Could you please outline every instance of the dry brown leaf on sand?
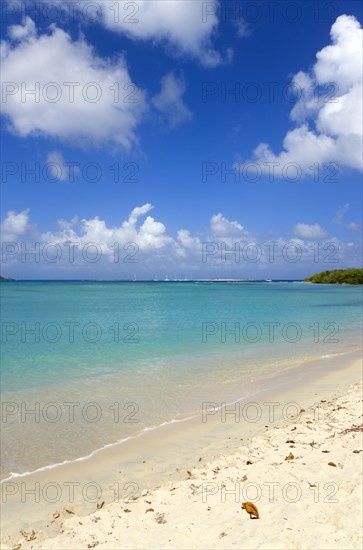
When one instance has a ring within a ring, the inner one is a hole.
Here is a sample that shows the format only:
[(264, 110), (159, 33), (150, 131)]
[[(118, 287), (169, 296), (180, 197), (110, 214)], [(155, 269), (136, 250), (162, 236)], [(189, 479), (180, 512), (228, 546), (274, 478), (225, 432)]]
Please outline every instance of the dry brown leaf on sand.
[(285, 457), (285, 461), (288, 460), (292, 460), (294, 459), (294, 455), (290, 452), (288, 456)]
[[(249, 502), (243, 502), (241, 506), (243, 510), (244, 508), (248, 514), (249, 514), (251, 519), (259, 519), (259, 513), (257, 508), (253, 503)], [(254, 517), (254, 518), (252, 517), (253, 515)]]
[(336, 464), (333, 462), (329, 462), (328, 465), (335, 467), (336, 467)]
[(152, 508), (148, 508), (145, 513), (152, 512), (154, 512), (154, 509)]
[(219, 539), (221, 539), (227, 535), (225, 532), (221, 532), (219, 536)]

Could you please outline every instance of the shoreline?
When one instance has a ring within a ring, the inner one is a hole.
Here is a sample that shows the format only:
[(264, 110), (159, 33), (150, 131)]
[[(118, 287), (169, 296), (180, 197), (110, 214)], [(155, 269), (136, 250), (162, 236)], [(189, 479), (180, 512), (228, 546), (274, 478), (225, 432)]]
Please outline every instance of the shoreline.
[[(129, 441), (141, 438), (149, 432), (154, 432), (173, 425), (197, 421), (203, 413), (203, 408), (191, 411), (177, 414), (175, 417), (164, 420), (159, 424), (144, 427), (139, 431), (134, 432), (111, 442), (105, 444), (92, 450), (86, 454), (73, 458), (66, 459), (62, 461), (43, 465), (31, 470), (20, 472), (10, 472), (10, 475), (0, 479), (0, 488), (3, 483), (30, 476), (49, 470), (60, 468), (66, 465), (70, 465), (89, 460), (106, 450), (123, 445)], [(279, 391), (280, 386), (285, 384), (285, 378), (299, 373), (303, 368), (315, 363), (328, 359), (349, 355), (358, 351), (355, 347), (348, 351), (336, 351), (315, 357), (294, 358), (290, 365), (275, 373), (264, 373), (264, 376), (256, 378), (254, 382), (258, 386), (254, 388), (251, 382), (251, 386), (246, 394), (228, 401), (223, 400), (214, 408), (217, 413), (224, 407), (228, 407), (235, 405), (266, 391), (271, 392), (275, 390)], [(274, 384), (272, 386), (268, 385), (270, 383)]]
[[(237, 450), (241, 440), (248, 441), (279, 423), (284, 419), (280, 405), (295, 402), (306, 408), (315, 402), (313, 394), (328, 397), (339, 388), (346, 387), (358, 379), (360, 372), (360, 351), (353, 351), (342, 356), (330, 357), (313, 362), (308, 369), (306, 365), (295, 368), (293, 372), (283, 373), (274, 386), (260, 391), (258, 396), (263, 413), (257, 422), (250, 422), (243, 418), (241, 422), (230, 421), (231, 415), (227, 413), (224, 423), (220, 417), (221, 410), (209, 410), (208, 422), (202, 423), (200, 418), (177, 425), (173, 424), (160, 428), (156, 437), (155, 430), (149, 430), (142, 437), (115, 448), (101, 450), (97, 456), (82, 462), (69, 464), (50, 470), (11, 479), (12, 489), (25, 483), (34, 487), (37, 483), (42, 487), (58, 484), (61, 488), (72, 483), (82, 487), (88, 483), (102, 488), (101, 496), (97, 500), (98, 504), (104, 500), (106, 507), (115, 505), (115, 488), (111, 485), (117, 483), (118, 501), (128, 495), (125, 485), (133, 485), (138, 495), (171, 482), (177, 483), (184, 479), (186, 468), (202, 467), (224, 455), (232, 456)], [(69, 507), (80, 517), (92, 513), (96, 507), (95, 494), (86, 502), (76, 494), (70, 503), (63, 491), (60, 499), (52, 502), (42, 500), (34, 505), (30, 497), (21, 502), (19, 498), (22, 491), (18, 491), (16, 498), (8, 496), (3, 507), (3, 534), (15, 538), (20, 529), (34, 529), (38, 534), (36, 539), (57, 536), (57, 522), (49, 523), (55, 510)], [(272, 409), (262, 405), (268, 400), (280, 403), (273, 410), (275, 418), (268, 418)], [(258, 401), (254, 395), (238, 402), (248, 401), (254, 403)], [(9, 494), (9, 484), (3, 484), (2, 488)], [(299, 387), (293, 388), (297, 382)]]
[[(140, 429), (123, 433), (116, 439), (107, 438), (103, 444), (81, 451), (78, 456), (67, 456), (62, 460), (57, 460), (36, 466), (23, 471), (10, 471), (2, 474), (0, 484), (40, 473), (44, 471), (56, 469), (79, 462), (83, 462), (91, 459), (100, 453), (121, 445), (127, 444), (129, 441), (144, 437), (149, 432), (157, 432), (165, 427), (197, 421), (200, 417), (202, 412), (200, 405), (206, 401), (205, 396), (223, 403), (228, 407), (257, 395), (262, 392), (276, 389), (278, 392), (280, 386), (294, 374), (299, 372), (311, 363), (342, 356), (348, 356), (357, 350), (357, 343), (352, 343), (348, 346), (327, 350), (324, 354), (322, 349), (319, 354), (301, 355), (303, 347), (297, 356), (286, 358), (280, 357), (275, 360), (278, 365), (278, 372), (274, 372), (275, 365), (271, 364), (269, 368), (262, 362), (263, 370), (251, 370), (249, 375), (246, 367), (246, 372), (239, 380), (230, 366), (238, 364), (239, 352), (234, 351), (229, 353), (226, 372), (228, 377), (232, 373), (233, 386), (229, 380), (227, 386), (223, 380), (223, 396), (220, 391), (220, 385), (214, 381), (205, 390), (204, 396), (201, 391), (196, 403), (199, 407), (191, 408), (178, 412), (173, 416), (169, 415), (160, 419), (160, 423), (141, 424)], [(223, 361), (222, 355), (212, 353), (210, 356), (206, 355), (206, 360), (212, 360), (216, 365), (218, 360)], [(47, 393), (46, 403), (57, 400), (53, 394), (57, 386), (50, 387), (52, 394)], [(16, 401), (11, 392), (6, 395), (10, 401)], [(287, 344), (280, 343), (280, 353)], [(42, 399), (37, 395), (37, 400), (42, 406)], [(219, 376), (225, 377), (224, 371), (220, 371)], [(90, 390), (87, 397), (91, 399)], [(12, 428), (16, 428), (15, 421)], [(48, 427), (55, 426), (48, 423)], [(77, 428), (82, 430), (82, 425)], [(268, 351), (266, 346), (264, 353)], [(65, 391), (63, 391), (65, 402)], [(355, 337), (355, 332), (351, 332)], [(21, 432), (17, 435), (21, 437)], [(140, 402), (137, 397), (136, 401)]]

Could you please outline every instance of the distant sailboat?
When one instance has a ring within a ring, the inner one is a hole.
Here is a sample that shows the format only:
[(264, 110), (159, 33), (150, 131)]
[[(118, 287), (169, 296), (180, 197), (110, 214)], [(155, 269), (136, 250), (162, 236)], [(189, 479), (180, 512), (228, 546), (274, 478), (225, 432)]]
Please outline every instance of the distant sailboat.
[(136, 282), (137, 281), (136, 274), (134, 274), (134, 276), (133, 281)]
[(168, 275), (166, 275), (164, 280), (165, 282), (169, 282), (169, 280)]

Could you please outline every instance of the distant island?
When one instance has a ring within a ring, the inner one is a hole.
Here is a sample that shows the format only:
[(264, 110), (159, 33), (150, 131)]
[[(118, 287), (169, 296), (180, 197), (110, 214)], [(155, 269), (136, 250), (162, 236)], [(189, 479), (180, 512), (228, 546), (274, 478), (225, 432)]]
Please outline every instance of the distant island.
[(305, 279), (304, 282), (312, 283), (333, 284), (361, 285), (363, 285), (363, 269), (353, 268), (348, 269), (326, 271), (315, 274)]
[(0, 281), (13, 281), (15, 280), (11, 278), (7, 278), (0, 275)]

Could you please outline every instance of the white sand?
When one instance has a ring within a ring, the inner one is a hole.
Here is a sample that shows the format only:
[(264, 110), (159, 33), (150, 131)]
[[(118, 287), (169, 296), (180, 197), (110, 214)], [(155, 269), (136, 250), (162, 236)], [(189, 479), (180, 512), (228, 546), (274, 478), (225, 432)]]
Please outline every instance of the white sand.
[[(44, 534), (37, 532), (33, 541), (26, 541), (23, 535), (8, 541), (2, 548), (41, 549), (131, 549), (184, 548), (303, 549), (357, 549), (362, 547), (362, 428), (362, 384), (351, 385), (348, 392), (334, 394), (334, 398), (320, 404), (319, 409), (306, 409), (298, 422), (269, 427), (264, 433), (253, 438), (248, 447), (242, 446), (236, 454), (224, 457), (185, 474), (185, 479), (143, 494), (130, 502), (113, 502), (85, 517), (70, 514), (54, 507), (61, 516), (53, 521), (60, 533), (54, 537), (44, 539)], [(252, 501), (258, 508), (261, 518), (252, 520), (241, 506), (241, 501)], [(292, 460), (285, 460), (290, 452), (295, 456)]]

